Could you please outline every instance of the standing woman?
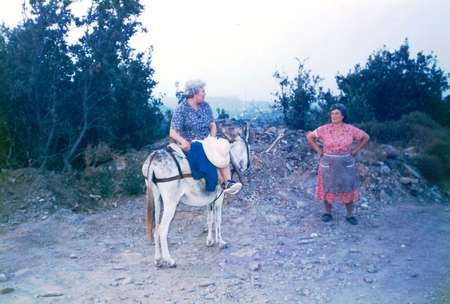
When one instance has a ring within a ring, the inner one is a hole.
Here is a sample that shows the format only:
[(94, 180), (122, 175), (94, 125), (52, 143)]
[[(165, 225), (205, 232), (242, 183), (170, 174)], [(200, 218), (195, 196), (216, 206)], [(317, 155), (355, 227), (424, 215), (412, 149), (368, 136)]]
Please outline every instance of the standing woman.
[[(317, 153), (320, 157), (315, 194), (315, 198), (324, 202), (325, 212), (322, 216), (322, 221), (328, 222), (333, 219), (331, 213), (333, 201), (338, 200), (346, 206), (346, 220), (353, 225), (357, 225), (358, 221), (353, 215), (353, 203), (358, 200), (358, 186), (355, 159), (356, 154), (366, 145), (369, 140), (369, 136), (364, 131), (346, 123), (348, 119), (346, 108), (343, 104), (338, 103), (331, 106), (330, 109), (331, 123), (320, 126), (315, 130), (307, 134), (308, 143)], [(317, 143), (317, 138), (321, 141), (323, 145), (322, 149)], [(356, 146), (352, 145), (356, 140)]]

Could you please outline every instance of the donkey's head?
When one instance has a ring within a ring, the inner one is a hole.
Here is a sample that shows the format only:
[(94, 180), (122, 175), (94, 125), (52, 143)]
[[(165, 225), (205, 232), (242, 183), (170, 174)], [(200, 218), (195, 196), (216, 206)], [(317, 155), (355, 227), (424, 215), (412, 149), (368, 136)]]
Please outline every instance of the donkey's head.
[(247, 123), (243, 126), (237, 126), (231, 123), (225, 123), (221, 125), (220, 130), (223, 136), (229, 140), (231, 144), (230, 154), (231, 158), (231, 168), (233, 172), (236, 172), (242, 184), (243, 174), (249, 174), (250, 170), (250, 163), (249, 136), (249, 124)]

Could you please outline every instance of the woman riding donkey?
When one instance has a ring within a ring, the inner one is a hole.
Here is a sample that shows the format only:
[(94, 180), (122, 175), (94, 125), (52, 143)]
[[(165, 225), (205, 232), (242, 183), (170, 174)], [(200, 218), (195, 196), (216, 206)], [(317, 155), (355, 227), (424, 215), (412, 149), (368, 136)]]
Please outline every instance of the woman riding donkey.
[(175, 267), (176, 263), (170, 254), (167, 241), (170, 224), (175, 214), (179, 202), (196, 207), (206, 207), (208, 232), (206, 239), (206, 246), (212, 246), (216, 244), (221, 248), (226, 248), (227, 244), (222, 238), (222, 232), (221, 228), (224, 193), (235, 194), (240, 191), (242, 184), (231, 181), (229, 165), (231, 161), (234, 167), (241, 171), (249, 167), (250, 160), (247, 143), (243, 140), (236, 140), (231, 143), (224, 139), (215, 137), (217, 129), (212, 113), (211, 107), (204, 101), (205, 95), (204, 82), (197, 80), (187, 82), (183, 99), (174, 112), (170, 130), (170, 138), (180, 145), (171, 142), (168, 149), (160, 149), (152, 152), (143, 163), (142, 170), (147, 187), (146, 196), (147, 207), (146, 218), (146, 224), (149, 237), (155, 241), (155, 265), (159, 267)]
[[(183, 98), (173, 113), (169, 136), (180, 145), (190, 163), (194, 178), (206, 177), (206, 191), (212, 192), (216, 190), (217, 178), (224, 189), (224, 193), (235, 194), (240, 191), (242, 184), (231, 180), (231, 175), (229, 166), (230, 160), (229, 152), (230, 148), (229, 142), (224, 139), (216, 139), (217, 128), (210, 105), (205, 100), (205, 83), (200, 80), (191, 80), (186, 82)], [(216, 167), (220, 174), (217, 174)]]

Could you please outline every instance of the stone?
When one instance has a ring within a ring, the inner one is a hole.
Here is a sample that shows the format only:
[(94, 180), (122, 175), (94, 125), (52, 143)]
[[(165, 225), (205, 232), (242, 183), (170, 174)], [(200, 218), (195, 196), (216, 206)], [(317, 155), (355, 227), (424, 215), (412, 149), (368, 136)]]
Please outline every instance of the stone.
[(45, 293), (37, 295), (37, 298), (41, 298), (54, 297), (59, 297), (64, 295), (64, 293), (56, 292), (47, 292), (49, 293)]
[(373, 283), (375, 281), (373, 279), (368, 277), (364, 277), (363, 281), (364, 279), (364, 283), (365, 282), (369, 284)]
[(0, 294), (5, 295), (3, 294), (8, 294), (14, 292), (15, 290), (14, 288), (6, 287), (7, 288), (0, 289)]
[(125, 266), (121, 265), (114, 265), (113, 268), (113, 270), (126, 270), (127, 268)]
[(385, 175), (389, 174), (391, 173), (391, 169), (386, 165), (382, 165), (380, 169), (380, 172)]
[(6, 275), (2, 273), (0, 273), (0, 282), (6, 282), (8, 279)]
[(415, 158), (418, 154), (416, 147), (412, 146), (412, 147), (405, 148), (403, 151), (403, 155), (406, 157), (411, 158)]
[(237, 257), (249, 257), (254, 256), (257, 252), (255, 248), (247, 247), (246, 247), (230, 254)]
[(418, 170), (409, 165), (405, 163), (403, 163), (403, 166), (409, 174), (413, 176), (418, 179), (421, 179), (422, 177), (420, 173), (419, 174)]
[(367, 272), (370, 273), (377, 273), (378, 271), (378, 269), (375, 265), (371, 264), (367, 267)]
[(311, 295), (311, 291), (309, 289), (305, 288), (302, 288), (298, 290), (299, 295), (306, 297), (310, 296)]
[(406, 177), (401, 177), (399, 180), (401, 184), (406, 185), (414, 184), (418, 183), (418, 180), (414, 178)]
[(201, 282), (197, 285), (200, 287), (204, 287), (203, 288), (215, 285), (215, 282), (209, 280), (205, 280)]
[(262, 265), (258, 262), (255, 261), (251, 262), (249, 264), (249, 269), (253, 271), (257, 271), (260, 270), (261, 266)]
[(381, 145), (381, 147), (387, 158), (392, 159), (399, 159), (401, 156), (401, 154), (399, 150), (393, 146), (391, 145)]
[(115, 164), (116, 170), (121, 171), (125, 169), (126, 169), (127, 165), (126, 159), (123, 157), (119, 157), (115, 160)]
[(78, 257), (76, 254), (72, 253), (71, 253), (69, 257), (71, 258), (69, 259), (77, 259)]
[(102, 197), (99, 195), (93, 194), (89, 194), (89, 197), (95, 200), (100, 200)]

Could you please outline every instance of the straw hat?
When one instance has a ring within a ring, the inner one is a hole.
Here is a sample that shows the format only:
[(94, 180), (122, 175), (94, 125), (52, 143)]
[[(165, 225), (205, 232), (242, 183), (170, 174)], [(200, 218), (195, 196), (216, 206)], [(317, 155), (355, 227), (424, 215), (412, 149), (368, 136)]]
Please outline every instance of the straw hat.
[(228, 166), (230, 162), (230, 143), (226, 139), (213, 137), (209, 136), (202, 141), (203, 148), (208, 159), (212, 164), (218, 168), (223, 168)]

